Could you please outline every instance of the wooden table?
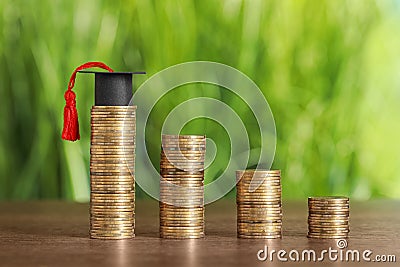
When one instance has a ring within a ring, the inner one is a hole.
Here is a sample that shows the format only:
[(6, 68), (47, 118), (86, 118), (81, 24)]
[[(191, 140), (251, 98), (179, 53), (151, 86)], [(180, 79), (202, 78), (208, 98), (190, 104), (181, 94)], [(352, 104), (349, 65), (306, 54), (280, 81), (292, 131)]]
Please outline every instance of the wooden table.
[[(88, 236), (89, 220), (87, 204), (55, 202), (0, 203), (0, 266), (165, 266), (250, 266), (254, 265), (265, 266), (292, 266), (346, 265), (355, 266), (398, 266), (400, 263), (371, 263), (367, 265), (363, 262), (339, 262), (333, 263), (326, 259), (324, 262), (309, 263), (301, 262), (280, 262), (275, 258), (271, 263), (269, 260), (262, 262), (257, 259), (257, 253), (267, 244), (269, 251), (283, 249), (289, 252), (293, 249), (300, 251), (307, 249), (313, 249), (317, 251), (330, 247), (337, 249), (336, 240), (312, 240), (305, 237), (307, 229), (307, 212), (306, 201), (284, 203), (284, 236), (282, 240), (245, 240), (236, 238), (236, 213), (235, 199), (219, 201), (206, 207), (206, 238), (199, 240), (165, 240), (158, 238), (158, 203), (154, 201), (137, 201), (136, 225), (136, 238), (131, 240), (117, 241), (90, 240)], [(369, 249), (373, 251), (373, 256), (379, 254), (395, 254), (397, 262), (400, 262), (400, 201), (374, 201), (361, 203), (351, 203), (351, 234), (346, 249), (361, 250)]]

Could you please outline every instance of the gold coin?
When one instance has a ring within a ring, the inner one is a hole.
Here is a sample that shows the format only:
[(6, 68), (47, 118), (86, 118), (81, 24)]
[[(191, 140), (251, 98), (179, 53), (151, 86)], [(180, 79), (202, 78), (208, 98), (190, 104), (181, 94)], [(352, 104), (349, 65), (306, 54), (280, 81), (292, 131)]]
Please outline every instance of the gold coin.
[(165, 160), (159, 163), (164, 164), (173, 164), (178, 163), (195, 164), (204, 164), (204, 160), (192, 159), (185, 158), (181, 157), (181, 158), (168, 157), (168, 160)]
[(99, 169), (104, 170), (102, 169), (116, 170), (120, 170), (129, 171), (134, 168), (134, 164), (120, 163), (107, 163), (109, 164), (101, 163), (96, 163), (98, 164), (91, 163), (90, 165), (90, 169), (93, 170)]
[(91, 132), (91, 136), (103, 136), (112, 139), (119, 137), (134, 139), (136, 134), (134, 131), (127, 131), (123, 132), (119, 131), (108, 131), (96, 130), (92, 130)]
[(105, 157), (104, 159), (100, 159), (95, 157), (93, 158), (91, 158), (91, 162), (94, 163), (100, 163), (98, 164), (105, 163), (113, 163), (118, 164), (127, 163), (133, 163), (135, 162), (134, 158), (127, 158), (129, 159), (123, 158), (109, 158)]
[(92, 154), (90, 158), (90, 160), (97, 161), (111, 161), (128, 162), (135, 162), (135, 158), (131, 156), (129, 156), (123, 155), (125, 156), (117, 155), (105, 155), (107, 156), (101, 155), (96, 155)]
[(102, 127), (99, 126), (95, 127), (91, 127), (91, 132), (94, 133), (114, 134), (131, 136), (135, 135), (136, 132), (135, 129), (130, 128), (126, 127)]
[(171, 178), (170, 180), (166, 180), (165, 178), (162, 178), (160, 182), (160, 189), (163, 189), (163, 191), (176, 191), (183, 190), (181, 191), (190, 190), (195, 190), (204, 192), (204, 188), (203, 183), (202, 181), (191, 181), (175, 179)]
[(133, 145), (113, 145), (95, 144), (91, 144), (91, 146), (90, 147), (94, 149), (110, 149), (127, 150), (134, 150), (135, 148), (135, 146)]
[(170, 158), (167, 160), (163, 160), (163, 159), (160, 161), (160, 165), (173, 165), (183, 163), (187, 163), (185, 164), (191, 163), (200, 164), (204, 164), (204, 159), (197, 159), (195, 158), (191, 159), (182, 157), (183, 158)]
[(195, 224), (204, 224), (204, 217), (194, 218), (176, 217), (160, 217), (160, 223), (165, 223), (174, 222), (178, 223)]
[(134, 190), (135, 188), (135, 187), (132, 182), (131, 184), (128, 183), (124, 184), (108, 183), (101, 182), (99, 183), (91, 183), (90, 185), (93, 190), (94, 191), (103, 189), (104, 190), (114, 190), (112, 189), (119, 191), (126, 190), (127, 192), (128, 188), (130, 190)]
[(164, 221), (160, 221), (160, 226), (171, 227), (200, 227), (204, 228), (204, 222), (197, 222), (199, 223), (188, 221), (176, 221), (162, 220)]
[(129, 220), (126, 219), (122, 220), (121, 218), (118, 220), (111, 220), (109, 219), (105, 220), (104, 218), (100, 219), (99, 219), (95, 217), (91, 217), (90, 220), (90, 224), (96, 226), (106, 226), (115, 227), (134, 226), (135, 224), (134, 219), (132, 218)]
[(95, 193), (91, 194), (92, 197), (105, 198), (122, 199), (126, 199), (125, 198), (134, 196), (135, 195), (130, 193), (128, 194), (98, 194)]
[(96, 214), (105, 212), (134, 212), (134, 205), (118, 205), (120, 206), (114, 205), (115, 206), (108, 205), (92, 204), (90, 207), (90, 209), (91, 213)]
[(204, 200), (202, 199), (196, 200), (192, 200), (188, 198), (186, 199), (174, 199), (161, 196), (161, 199), (159, 199), (165, 203), (168, 203), (173, 204), (178, 207), (182, 207), (189, 208), (195, 206), (204, 205)]
[(182, 171), (187, 170), (193, 172), (199, 171), (203, 171), (204, 169), (204, 165), (185, 165), (181, 164), (169, 165), (163, 165), (165, 164), (159, 166), (161, 167), (159, 168), (164, 169), (169, 169), (171, 170), (178, 169)]
[(133, 233), (130, 235), (129, 236), (127, 235), (106, 236), (97, 234), (92, 234), (91, 232), (90, 237), (91, 239), (95, 239), (108, 240), (115, 240), (130, 239), (134, 237), (135, 235)]
[[(163, 214), (168, 214), (172, 216), (184, 216), (182, 215), (189, 216), (195, 218), (200, 217), (198, 216), (203, 216), (204, 211), (202, 210), (192, 210), (188, 211), (180, 210), (173, 210), (165, 208), (160, 208), (160, 213)], [(186, 207), (180, 207), (183, 209)]]
[(324, 197), (309, 197), (308, 200), (310, 202), (326, 203), (324, 202), (332, 203), (347, 203), (349, 202), (349, 198), (348, 197), (338, 196), (326, 196)]
[(245, 209), (241, 208), (243, 209), (237, 209), (237, 214), (240, 215), (244, 215), (258, 216), (270, 215), (268, 214), (275, 215), (283, 213), (281, 208), (266, 208), (262, 210), (263, 209)]
[(90, 148), (94, 151), (110, 150), (114, 150), (126, 152), (132, 153), (132, 157), (134, 157), (135, 156), (133, 152), (135, 151), (136, 147), (133, 145), (117, 145), (119, 144), (113, 145), (94, 144), (91, 144)]
[(91, 186), (91, 191), (95, 193), (119, 193), (123, 194), (124, 193), (133, 192), (134, 188), (130, 187), (131, 188), (119, 188), (101, 187)]
[(250, 224), (255, 223), (278, 223), (278, 222), (282, 223), (282, 216), (254, 216), (252, 217), (238, 216), (237, 221), (239, 223), (246, 223)]
[(344, 239), (348, 238), (348, 235), (344, 234), (340, 235), (322, 235), (308, 234), (307, 237), (309, 238), (326, 239)]
[(114, 235), (131, 234), (133, 230), (134, 229), (120, 229), (122, 230), (114, 229), (90, 229), (90, 232), (93, 234), (110, 235)]
[(236, 171), (236, 176), (237, 178), (244, 177), (272, 177), (276, 176), (280, 177), (281, 175), (281, 171), (279, 170), (248, 170), (242, 171), (244, 170), (240, 170)]
[[(160, 212), (166, 213), (181, 214), (197, 214), (204, 213), (204, 209), (203, 208), (199, 208), (200, 206), (201, 205), (182, 206), (174, 205), (173, 208), (167, 207), (160, 205)], [(163, 205), (167, 205), (172, 206), (172, 205), (163, 202)]]
[(119, 185), (115, 186), (107, 185), (90, 184), (90, 188), (93, 193), (113, 194), (120, 194), (133, 193), (135, 189), (136, 188), (132, 185)]
[(160, 163), (169, 164), (167, 163), (184, 162), (203, 162), (204, 165), (205, 157), (189, 156), (180, 156), (174, 157), (170, 155), (166, 157), (162, 157)]
[(120, 106), (100, 106), (94, 105), (90, 108), (95, 109), (100, 109), (104, 110), (109, 109), (113, 110), (116, 109), (135, 109), (138, 107), (134, 105)]
[(237, 212), (237, 216), (246, 217), (244, 216), (253, 217), (257, 217), (261, 218), (269, 216), (282, 216), (282, 210), (280, 209), (271, 209), (269, 210), (264, 212), (262, 211), (252, 211), (238, 210)]
[(278, 202), (281, 200), (280, 196), (271, 196), (267, 197), (263, 196), (262, 198), (260, 197), (245, 197), (241, 196), (240, 198), (237, 198), (237, 203), (243, 205), (262, 205), (263, 203), (270, 202), (274, 202), (272, 201)]
[(186, 234), (183, 235), (181, 234), (178, 235), (174, 234), (160, 233), (160, 238), (169, 239), (199, 239), (204, 237), (204, 233)]
[(131, 202), (119, 203), (118, 204), (114, 203), (111, 204), (106, 202), (91, 202), (90, 208), (97, 210), (97, 209), (100, 210), (109, 209), (133, 211), (134, 207), (133, 200)]
[(280, 230), (282, 227), (282, 222), (272, 223), (247, 223), (237, 222), (237, 225), (238, 229), (247, 230), (260, 230), (269, 231)]
[(245, 198), (256, 198), (271, 197), (280, 197), (281, 193), (281, 190), (273, 190), (269, 191), (260, 192), (252, 191), (254, 192), (237, 191), (237, 197), (240, 198), (244, 197)]
[(279, 174), (269, 173), (256, 173), (252, 172), (254, 173), (247, 173), (237, 174), (236, 177), (239, 180), (248, 180), (257, 179), (262, 180), (264, 179), (269, 180), (267, 179), (276, 180), (281, 180), (281, 176)]
[[(172, 193), (180, 193), (180, 192), (184, 193), (188, 193), (203, 194), (204, 192), (204, 187), (198, 184), (201, 184), (197, 182), (196, 183), (187, 181), (181, 181), (178, 180), (174, 182), (166, 182), (163, 178), (160, 184), (160, 191), (167, 193), (171, 192)], [(182, 184), (179, 184), (180, 181)]]
[(124, 166), (110, 166), (112, 165), (106, 166), (94, 165), (90, 165), (90, 171), (93, 172), (130, 172), (134, 167), (135, 166), (125, 164)]
[(109, 121), (107, 120), (98, 120), (92, 119), (90, 124), (92, 128), (97, 127), (106, 127), (110, 128), (119, 127), (131, 127), (135, 129), (136, 129), (136, 124), (135, 120), (131, 120), (127, 119), (119, 120), (118, 121), (114, 120)]
[(180, 157), (189, 158), (189, 157), (205, 159), (205, 151), (195, 150), (180, 150), (176, 149), (174, 150), (169, 150), (165, 152), (162, 151), (160, 155), (160, 157), (162, 160), (163, 161), (167, 160), (170, 157)]
[(98, 143), (91, 142), (91, 148), (92, 146), (103, 147), (115, 147), (120, 148), (122, 149), (126, 147), (130, 149), (135, 149), (136, 147), (133, 141), (129, 141), (129, 142), (122, 143), (124, 142), (117, 143), (119, 142), (111, 143), (102, 143), (98, 142)]
[(280, 178), (272, 179), (271, 177), (267, 178), (262, 178), (252, 177), (247, 178), (245, 179), (243, 178), (239, 180), (238, 178), (237, 180), (237, 184), (240, 185), (244, 186), (256, 183), (260, 185), (264, 185), (267, 186), (271, 185), (272, 186), (281, 184), (281, 180)]
[(163, 175), (170, 175), (187, 176), (197, 178), (202, 178), (204, 175), (204, 171), (183, 171), (179, 169), (174, 169), (170, 168), (172, 169), (161, 169), (160, 172)]
[(130, 175), (124, 176), (117, 176), (119, 175), (111, 176), (95, 176), (93, 175), (89, 178), (91, 178), (91, 182), (96, 184), (97, 183), (107, 183), (122, 184), (120, 185), (127, 184), (133, 184), (134, 182), (134, 176)]
[(90, 184), (92, 186), (100, 188), (101, 187), (107, 187), (107, 186), (111, 188), (134, 188), (135, 186), (133, 181), (128, 182), (124, 183), (125, 182), (102, 181), (91, 181)]
[(135, 227), (133, 221), (96, 221), (98, 220), (91, 219), (91, 220), (90, 224), (92, 229), (113, 229), (111, 228), (118, 229), (127, 229)]
[(192, 226), (170, 226), (160, 225), (159, 227), (159, 231), (166, 234), (183, 234), (196, 233), (200, 233), (204, 232), (204, 228), (205, 229), (204, 225)]
[(126, 113), (135, 114), (136, 112), (136, 110), (134, 109), (125, 108), (113, 109), (99, 109), (95, 108), (97, 109), (91, 109), (91, 113), (101, 114), (102, 113), (108, 113), (112, 114), (117, 113), (115, 114), (122, 113), (120, 114)]
[(181, 141), (204, 142), (206, 141), (205, 137), (201, 136), (178, 136), (180, 137), (174, 136), (162, 136), (161, 141), (164, 142), (177, 141)]
[(195, 226), (168, 226), (160, 225), (160, 231), (165, 232), (197, 232), (205, 230), (203, 225)]
[(193, 150), (194, 151), (201, 151), (205, 152), (206, 148), (206, 144), (203, 142), (192, 142), (182, 141), (178, 141), (176, 142), (162, 142), (161, 145), (161, 154), (172, 152), (187, 151)]
[(206, 137), (205, 135), (176, 135), (166, 134), (162, 134), (162, 139), (200, 139), (198, 138), (203, 139), (207, 138)]
[(318, 215), (336, 216), (340, 215), (338, 216), (347, 216), (347, 217), (349, 216), (349, 212), (347, 211), (336, 212), (328, 211), (320, 211), (318, 212), (314, 211), (310, 213), (309, 214), (310, 217), (315, 216), (313, 217), (318, 217)]
[(162, 150), (160, 154), (160, 158), (163, 160), (167, 160), (169, 158), (189, 158), (191, 157), (197, 159), (204, 159), (205, 157), (205, 151), (193, 150), (195, 151), (188, 150), (171, 149), (164, 151)]
[(116, 169), (106, 169), (94, 168), (90, 168), (90, 173), (94, 175), (100, 174), (98, 175), (103, 176), (113, 176), (117, 175), (122, 176), (132, 176), (132, 174), (131, 170), (126, 168)]
[(171, 186), (169, 187), (174, 188), (173, 184), (181, 182), (191, 184), (199, 186), (197, 187), (202, 187), (204, 183), (204, 178), (202, 177), (194, 177), (186, 176), (180, 175), (182, 176), (169, 175), (165, 175), (160, 177), (160, 183), (161, 185), (165, 185), (166, 187)]
[(133, 231), (133, 225), (116, 226), (100, 225), (91, 225), (90, 230), (94, 232), (106, 232), (110, 233), (111, 232), (124, 233), (128, 233)]
[[(113, 196), (117, 194), (113, 194), (109, 193), (108, 194), (98, 193), (91, 193), (91, 203), (98, 203), (102, 202), (107, 203), (127, 203), (133, 201), (134, 201), (134, 193), (132, 192), (133, 193), (119, 194), (117, 195), (123, 195), (123, 198), (122, 196), (117, 198), (117, 197)], [(108, 197), (99, 197), (96, 195), (111, 195)]]
[(320, 208), (316, 209), (309, 209), (309, 213), (313, 214), (318, 213), (325, 213), (332, 214), (345, 213), (349, 213), (349, 209), (338, 209), (340, 208), (334, 209), (323, 208)]
[(108, 136), (107, 136), (100, 134), (91, 134), (91, 141), (94, 142), (122, 142), (131, 141), (135, 141), (135, 140), (134, 136), (122, 136), (124, 135), (118, 136), (114, 136), (111, 138)]
[(281, 235), (279, 234), (280, 235), (264, 236), (262, 235), (258, 236), (244, 235), (240, 235), (239, 233), (238, 238), (247, 239), (277, 239), (281, 238)]
[(168, 155), (184, 153), (187, 154), (193, 152), (193, 155), (197, 155), (196, 154), (195, 152), (199, 152), (197, 154), (205, 154), (206, 150), (206, 146), (204, 145), (192, 144), (188, 143), (184, 143), (180, 142), (182, 143), (171, 144), (173, 143), (163, 143), (161, 147), (161, 154), (159, 155)]
[(308, 233), (309, 234), (322, 234), (326, 235), (330, 234), (334, 235), (347, 234), (349, 233), (349, 229), (321, 229), (309, 228)]
[(348, 219), (338, 220), (334, 219), (328, 220), (322, 220), (308, 219), (308, 223), (311, 224), (331, 225), (347, 225), (349, 224), (349, 220)]
[(256, 216), (252, 215), (254, 216), (249, 215), (245, 216), (246, 215), (237, 216), (237, 222), (246, 223), (263, 223), (278, 222), (282, 222), (282, 217), (284, 216), (277, 214), (279, 215)]
[(160, 223), (161, 225), (167, 223), (184, 223), (189, 224), (189, 223), (197, 225), (204, 225), (204, 217), (190, 218), (184, 218), (186, 217), (178, 218), (171, 219), (168, 217), (160, 217)]
[(199, 221), (199, 220), (203, 221), (204, 219), (204, 211), (184, 212), (172, 211), (170, 210), (160, 209), (160, 220), (174, 220), (193, 221)]
[(203, 202), (204, 200), (204, 198), (202, 194), (199, 194), (191, 196), (190, 194), (180, 194), (176, 196), (175, 196), (172, 194), (168, 195), (167, 193), (160, 193), (160, 201), (165, 202), (171, 202), (180, 203), (182, 202), (186, 204), (191, 203), (199, 203), (200, 206)]
[(134, 176), (129, 173), (128, 175), (115, 175), (109, 176), (95, 175), (91, 175), (91, 182), (105, 182), (124, 183), (133, 183), (134, 181)]
[[(195, 191), (191, 190), (185, 191), (181, 189), (177, 190), (164, 190), (160, 189), (160, 194), (167, 195), (175, 196), (179, 197), (184, 196), (199, 196), (203, 197), (204, 193), (203, 191)], [(189, 188), (191, 187), (186, 187)]]
[(91, 115), (91, 122), (99, 121), (103, 121), (104, 119), (111, 118), (121, 118), (121, 120), (125, 119), (125, 117), (127, 121), (134, 121), (136, 117), (136, 114), (133, 112), (93, 112), (92, 110)]
[(281, 207), (281, 201), (282, 200), (278, 199), (273, 201), (267, 200), (269, 201), (253, 202), (245, 202), (245, 201), (237, 203), (239, 209), (240, 208), (245, 208), (245, 209), (249, 208), (256, 209), (258, 208), (263, 209), (267, 207), (267, 208), (273, 206), (280, 205)]
[(187, 169), (189, 171), (204, 170), (204, 163), (185, 163), (181, 162), (183, 163), (178, 163), (168, 164), (164, 163), (160, 164), (160, 169), (175, 169), (177, 168), (183, 170)]
[(279, 181), (281, 180), (281, 176), (280, 175), (270, 174), (259, 174), (251, 173), (253, 174), (249, 174), (237, 175), (236, 178), (238, 180), (248, 181), (255, 180), (262, 180), (260, 181), (268, 180), (266, 181), (270, 180), (272, 181), (279, 180)]
[[(123, 122), (135, 123), (136, 121), (136, 114), (134, 113), (125, 112), (117, 113), (106, 112), (100, 113), (102, 112), (97, 112), (93, 113), (92, 111), (91, 116), (91, 123), (99, 122), (108, 121), (108, 118), (114, 118), (112, 119), (119, 118), (118, 122), (122, 123)], [(116, 118), (115, 116), (116, 114)]]

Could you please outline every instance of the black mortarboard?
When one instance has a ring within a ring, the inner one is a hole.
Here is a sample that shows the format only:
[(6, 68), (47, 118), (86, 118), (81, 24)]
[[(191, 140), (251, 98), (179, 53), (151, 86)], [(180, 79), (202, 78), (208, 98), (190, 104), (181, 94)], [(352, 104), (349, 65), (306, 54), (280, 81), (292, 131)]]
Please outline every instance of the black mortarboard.
[(132, 90), (132, 74), (147, 74), (144, 72), (107, 72), (85, 71), (78, 71), (84, 73), (95, 73), (95, 106), (127, 106), (131, 100), (133, 95)]

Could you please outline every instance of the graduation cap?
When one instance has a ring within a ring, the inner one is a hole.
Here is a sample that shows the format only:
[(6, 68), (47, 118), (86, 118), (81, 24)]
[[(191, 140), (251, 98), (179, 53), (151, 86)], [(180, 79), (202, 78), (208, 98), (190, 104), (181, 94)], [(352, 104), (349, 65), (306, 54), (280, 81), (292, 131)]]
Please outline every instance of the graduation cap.
[[(80, 140), (79, 129), (78, 116), (76, 108), (76, 94), (72, 90), (75, 84), (76, 74), (78, 73), (95, 73), (95, 106), (128, 106), (133, 95), (132, 90), (132, 78), (133, 74), (145, 74), (145, 72), (115, 72), (105, 64), (101, 62), (88, 62), (76, 68), (71, 77), (68, 86), (68, 88), (64, 95), (66, 102), (64, 109), (64, 125), (62, 135), (62, 139), (72, 141)], [(87, 71), (84, 70), (93, 67), (101, 68), (108, 71), (107, 72)]]

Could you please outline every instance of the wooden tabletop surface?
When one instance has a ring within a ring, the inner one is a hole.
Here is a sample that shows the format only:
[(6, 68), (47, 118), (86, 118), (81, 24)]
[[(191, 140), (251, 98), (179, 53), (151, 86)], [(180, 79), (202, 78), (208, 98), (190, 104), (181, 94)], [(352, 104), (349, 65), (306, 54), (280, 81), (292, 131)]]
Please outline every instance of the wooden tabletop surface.
[[(283, 204), (284, 220), (284, 237), (280, 240), (245, 240), (236, 238), (236, 208), (234, 199), (219, 201), (206, 207), (206, 238), (198, 240), (165, 240), (158, 238), (158, 201), (136, 201), (136, 236), (133, 240), (116, 241), (91, 240), (88, 236), (89, 220), (87, 204), (55, 202), (0, 203), (0, 266), (165, 266), (269, 266), (318, 266), (322, 265), (347, 266), (399, 266), (400, 258), (400, 201), (381, 200), (358, 203), (351, 202), (350, 222), (351, 231), (347, 247), (341, 250), (337, 248), (337, 240), (315, 240), (306, 238), (307, 226), (307, 210), (306, 201), (298, 202), (287, 202)], [(397, 263), (378, 263), (352, 262), (330, 261), (326, 255), (324, 262), (281, 262), (275, 257), (272, 262), (268, 258), (265, 262), (257, 260), (257, 253), (267, 245), (269, 251), (282, 249), (288, 253), (292, 250), (297, 250), (301, 254), (305, 250), (315, 250), (318, 256), (320, 251), (330, 247), (339, 251), (358, 250), (361, 254), (365, 250), (372, 250), (371, 259), (378, 255), (395, 255)]]

